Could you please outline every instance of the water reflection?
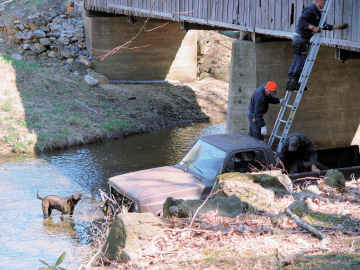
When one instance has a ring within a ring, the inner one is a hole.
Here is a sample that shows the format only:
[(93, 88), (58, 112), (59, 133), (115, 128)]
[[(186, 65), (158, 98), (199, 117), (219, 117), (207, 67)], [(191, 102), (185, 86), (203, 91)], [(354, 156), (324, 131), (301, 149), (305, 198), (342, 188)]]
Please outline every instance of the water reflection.
[(88, 146), (55, 153), (50, 156), (44, 155), (42, 157), (58, 169), (71, 180), (90, 192), (93, 197), (98, 197), (98, 188), (106, 189), (108, 178), (115, 175), (138, 170), (161, 166), (170, 165), (179, 161), (199, 136), (225, 132), (225, 124), (210, 126), (207, 124), (196, 124), (196, 125), (188, 127), (163, 130), (157, 133), (147, 134), (129, 137), (124, 140), (111, 141), (103, 144), (96, 144)]

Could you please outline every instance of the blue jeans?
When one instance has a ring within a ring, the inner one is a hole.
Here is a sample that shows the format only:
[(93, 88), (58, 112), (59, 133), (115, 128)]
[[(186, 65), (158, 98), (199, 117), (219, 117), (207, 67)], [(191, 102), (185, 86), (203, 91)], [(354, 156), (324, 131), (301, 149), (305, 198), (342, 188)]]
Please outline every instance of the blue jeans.
[(249, 131), (248, 135), (252, 137), (256, 138), (260, 140), (264, 140), (264, 138), (262, 134), (261, 133), (261, 127), (257, 126), (249, 117), (249, 124), (250, 122)]
[(308, 48), (309, 48), (309, 40), (304, 39), (299, 36), (297, 36), (292, 40), (292, 45), (294, 49), (294, 57), (289, 69), (288, 72), (289, 77), (299, 78), (300, 76), (306, 60)]

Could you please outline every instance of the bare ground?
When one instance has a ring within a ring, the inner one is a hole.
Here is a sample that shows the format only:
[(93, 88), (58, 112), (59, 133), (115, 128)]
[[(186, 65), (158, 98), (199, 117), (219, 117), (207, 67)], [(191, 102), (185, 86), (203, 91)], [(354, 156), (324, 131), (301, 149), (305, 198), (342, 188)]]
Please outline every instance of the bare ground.
[(5, 51), (0, 58), (0, 141), (1, 147), (0, 154), (4, 156), (12, 153), (29, 154), (77, 145), (112, 138), (118, 138), (132, 134), (151, 131), (170, 126), (189, 124), (193, 122), (209, 121), (220, 122), (225, 120), (227, 99), (227, 83), (209, 78), (185, 85), (175, 84), (133, 85), (113, 85), (107, 84), (95, 87), (90, 87), (84, 83), (82, 77), (72, 75), (55, 66), (43, 66), (39, 63), (12, 59)]

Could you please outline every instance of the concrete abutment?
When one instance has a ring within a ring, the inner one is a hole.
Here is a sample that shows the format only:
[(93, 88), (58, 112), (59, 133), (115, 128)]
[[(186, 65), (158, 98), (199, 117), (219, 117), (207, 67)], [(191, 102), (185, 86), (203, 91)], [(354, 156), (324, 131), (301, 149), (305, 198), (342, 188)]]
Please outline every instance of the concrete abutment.
[[(310, 137), (319, 148), (331, 147), (341, 147), (353, 144), (360, 145), (360, 60), (348, 60), (344, 64), (335, 60), (333, 48), (322, 46), (310, 78), (308, 85), (309, 90), (305, 93), (290, 132), (301, 132)], [(287, 72), (293, 56), (292, 52), (291, 41), (274, 41), (256, 42), (235, 40), (233, 44), (228, 110), (227, 126), (229, 132), (238, 132), (246, 134), (248, 130), (247, 110), (251, 95), (256, 88), (269, 80), (277, 81), (279, 88), (278, 97), (284, 96), (287, 79)], [(270, 105), (269, 111), (265, 117), (269, 133), (270, 133), (281, 105)]]
[[(145, 26), (145, 31), (141, 31), (145, 22), (145, 18), (135, 18), (135, 20), (131, 20), (126, 16), (110, 16), (106, 14), (91, 12), (84, 12), (83, 17), (85, 28), (87, 46), (94, 61), (94, 69), (102, 73), (112, 80), (134, 80), (138, 81), (155, 80), (176, 80), (184, 82), (196, 80), (197, 71), (197, 35), (196, 31), (185, 31), (181, 29), (179, 24), (175, 23), (152, 19), (147, 22)], [(107, 58), (103, 61), (99, 61), (98, 57), (103, 55), (108, 51), (129, 41), (133, 41), (122, 49), (116, 54)]]

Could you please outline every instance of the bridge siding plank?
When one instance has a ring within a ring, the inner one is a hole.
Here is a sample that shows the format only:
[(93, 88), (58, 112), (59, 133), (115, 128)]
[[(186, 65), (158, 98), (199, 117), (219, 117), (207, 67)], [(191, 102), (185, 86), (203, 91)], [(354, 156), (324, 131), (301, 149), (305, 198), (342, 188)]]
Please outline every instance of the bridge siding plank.
[(228, 14), (228, 18), (227, 23), (233, 24), (234, 23), (233, 20), (233, 16), (234, 4), (234, 0), (229, 0), (228, 7), (227, 6), (228, 10), (227, 12)]
[(246, 3), (246, 10), (244, 10), (246, 14), (246, 22), (245, 26), (247, 27), (251, 27), (253, 25), (252, 18), (251, 9), (252, 11), (251, 6), (251, 2), (252, 2), (254, 1), (247, 0)]
[(256, 2), (257, 2), (255, 7), (256, 9), (256, 21), (255, 26), (261, 26), (262, 15), (261, 12), (261, 0), (256, 0)]
[(344, 3), (344, 21), (350, 24), (349, 28), (344, 31), (346, 34), (347, 35), (347, 39), (352, 40), (352, 28), (355, 26), (352, 24), (353, 10), (353, 1), (351, 0), (346, 0)]
[(240, 1), (236, 1), (234, 0), (233, 6), (233, 10), (231, 11), (232, 13), (232, 18), (233, 22), (232, 23), (237, 25), (239, 24), (238, 17), (238, 13), (240, 9)]
[[(336, 2), (338, 2), (338, 0), (334, 0), (333, 3), (330, 8), (327, 19), (327, 23), (334, 25), (335, 23), (335, 10)], [(333, 39), (335, 31), (325, 31), (326, 33), (326, 38), (330, 38)]]
[[(339, 12), (336, 12), (335, 15), (335, 19), (334, 24), (342, 24), (343, 22), (343, 14), (344, 8), (343, 10), (344, 4), (344, 0), (339, 0), (335, 1), (335, 10), (339, 10)], [(338, 39), (342, 38), (342, 35), (344, 31), (334, 31), (334, 38)], [(340, 11), (341, 9), (341, 13)]]
[(360, 41), (360, 3), (359, 1), (353, 1), (354, 9), (353, 7), (352, 25), (352, 40), (356, 41)]

